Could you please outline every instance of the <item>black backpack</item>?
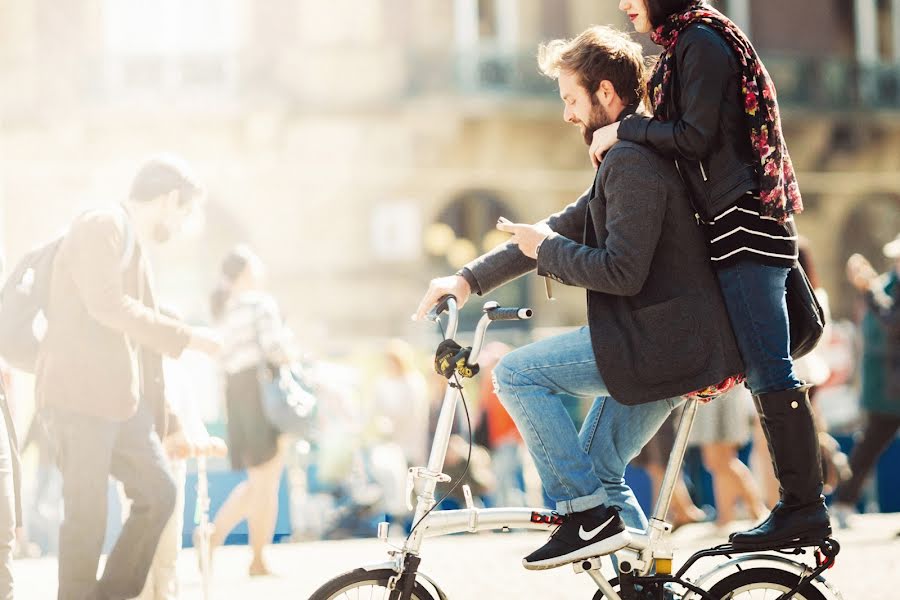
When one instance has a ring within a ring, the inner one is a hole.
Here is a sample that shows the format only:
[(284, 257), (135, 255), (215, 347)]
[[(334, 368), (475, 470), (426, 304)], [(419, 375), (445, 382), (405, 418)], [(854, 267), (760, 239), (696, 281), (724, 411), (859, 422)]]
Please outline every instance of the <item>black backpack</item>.
[[(65, 235), (31, 251), (20, 260), (0, 291), (0, 355), (9, 365), (31, 374), (35, 371), (39, 347), (42, 340), (47, 316), (46, 311), (50, 296), (50, 286), (54, 259)], [(126, 245), (120, 268), (125, 269), (130, 261), (134, 248), (133, 234), (126, 218)]]
[(60, 237), (24, 255), (0, 291), (0, 355), (13, 367), (28, 372), (34, 372), (42, 333), (35, 330), (40, 327), (38, 316), (44, 313), (49, 302), (50, 284), (53, 261), (64, 237)]

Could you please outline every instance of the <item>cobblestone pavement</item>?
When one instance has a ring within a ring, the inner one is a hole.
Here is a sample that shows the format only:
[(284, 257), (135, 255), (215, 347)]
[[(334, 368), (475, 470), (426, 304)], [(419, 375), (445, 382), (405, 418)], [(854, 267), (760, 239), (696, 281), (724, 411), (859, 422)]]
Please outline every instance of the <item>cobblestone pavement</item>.
[[(526, 572), (520, 565), (520, 558), (542, 543), (543, 536), (533, 533), (463, 535), (427, 540), (423, 553), (422, 570), (437, 581), (452, 600), (512, 599), (543, 600), (590, 600), (597, 588), (586, 575), (575, 575), (569, 567), (543, 572)], [(387, 558), (385, 546), (375, 539), (276, 545), (270, 551), (270, 563), (277, 576), (253, 579), (247, 578), (248, 549), (240, 547), (227, 547), (216, 553), (212, 600), (306, 600), (319, 585), (339, 573), (359, 566), (381, 562)], [(852, 522), (852, 529), (838, 532), (837, 538), (843, 545), (837, 563), (826, 577), (842, 591), (844, 600), (900, 600), (900, 584), (894, 579), (900, 568), (900, 513), (885, 515), (865, 515)], [(56, 562), (50, 558), (16, 561), (17, 600), (50, 600), (55, 597)], [(693, 551), (722, 542), (725, 535), (708, 525), (692, 525), (676, 531), (677, 555), (683, 559)], [(195, 553), (186, 549), (180, 558), (179, 567), (183, 584), (182, 600), (202, 600)]]

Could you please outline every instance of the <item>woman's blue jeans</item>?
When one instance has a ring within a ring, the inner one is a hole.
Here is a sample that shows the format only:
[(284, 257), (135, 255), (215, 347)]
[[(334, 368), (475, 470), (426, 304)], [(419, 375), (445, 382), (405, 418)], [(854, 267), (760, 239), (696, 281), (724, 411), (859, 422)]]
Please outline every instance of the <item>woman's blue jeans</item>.
[(730, 266), (717, 269), (717, 275), (736, 340), (746, 368), (747, 385), (754, 395), (797, 388), (803, 385), (794, 372), (793, 363), (790, 353), (789, 325), (786, 301), (786, 281), (789, 269), (784, 267), (776, 267), (749, 260), (743, 260)]

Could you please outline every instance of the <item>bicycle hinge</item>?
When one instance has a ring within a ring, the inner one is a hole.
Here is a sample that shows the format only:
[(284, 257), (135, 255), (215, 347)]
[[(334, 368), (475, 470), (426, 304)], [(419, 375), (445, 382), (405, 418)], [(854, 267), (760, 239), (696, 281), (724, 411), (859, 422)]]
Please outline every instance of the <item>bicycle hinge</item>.
[(424, 467), (411, 467), (408, 471), (404, 495), (407, 508), (413, 511), (413, 493), (415, 489), (415, 484), (418, 479), (430, 479), (440, 483), (446, 483), (451, 481), (451, 477), (443, 473), (438, 473), (431, 471)]

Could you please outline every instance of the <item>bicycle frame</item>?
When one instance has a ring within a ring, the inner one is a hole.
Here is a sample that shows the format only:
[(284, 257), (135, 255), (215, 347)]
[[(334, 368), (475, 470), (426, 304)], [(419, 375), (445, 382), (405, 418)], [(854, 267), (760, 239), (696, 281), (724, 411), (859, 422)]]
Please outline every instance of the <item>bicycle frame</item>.
[[(423, 483), (415, 505), (414, 528), (401, 549), (391, 553), (395, 560), (392, 567), (398, 572), (389, 585), (393, 591), (405, 574), (415, 578), (422, 544), (425, 538), (465, 532), (474, 533), (485, 531), (532, 530), (550, 531), (560, 524), (562, 517), (547, 508), (496, 508), (482, 509), (475, 507), (468, 486), (462, 486), (466, 502), (466, 509), (433, 511), (437, 484), (450, 482), (450, 478), (442, 472), (451, 434), (457, 404), (461, 398), (460, 390), (452, 383), (448, 383), (435, 431), (427, 467), (409, 468), (407, 487), (407, 499), (421, 479)], [(646, 577), (655, 572), (656, 580), (676, 582), (690, 590), (687, 597), (703, 600), (710, 597), (698, 584), (716, 580), (729, 567), (755, 560), (773, 562), (808, 579), (811, 583), (826, 587), (836, 599), (841, 597), (819, 577), (825, 566), (812, 570), (805, 564), (782, 557), (761, 554), (745, 556), (728, 562), (700, 575), (694, 582), (684, 578), (685, 573), (702, 557), (743, 553), (727, 545), (694, 554), (676, 575), (672, 576), (673, 547), (669, 538), (673, 526), (665, 520), (679, 478), (688, 440), (698, 407), (697, 399), (689, 399), (685, 403), (656, 504), (645, 531), (628, 528), (632, 538), (629, 545), (615, 553), (622, 577)], [(572, 563), (576, 573), (587, 572), (608, 600), (623, 600), (601, 572), (601, 557)], [(468, 364), (476, 364), (483, 344), (485, 332), (491, 320), (486, 313), (478, 323)], [(455, 299), (449, 297), (446, 301), (449, 317), (445, 338), (455, 339), (458, 323), (458, 311)], [(387, 542), (387, 523), (381, 523), (378, 532), (379, 538)], [(426, 578), (439, 594), (444, 596), (434, 582)], [(402, 596), (391, 594), (391, 600)]]

